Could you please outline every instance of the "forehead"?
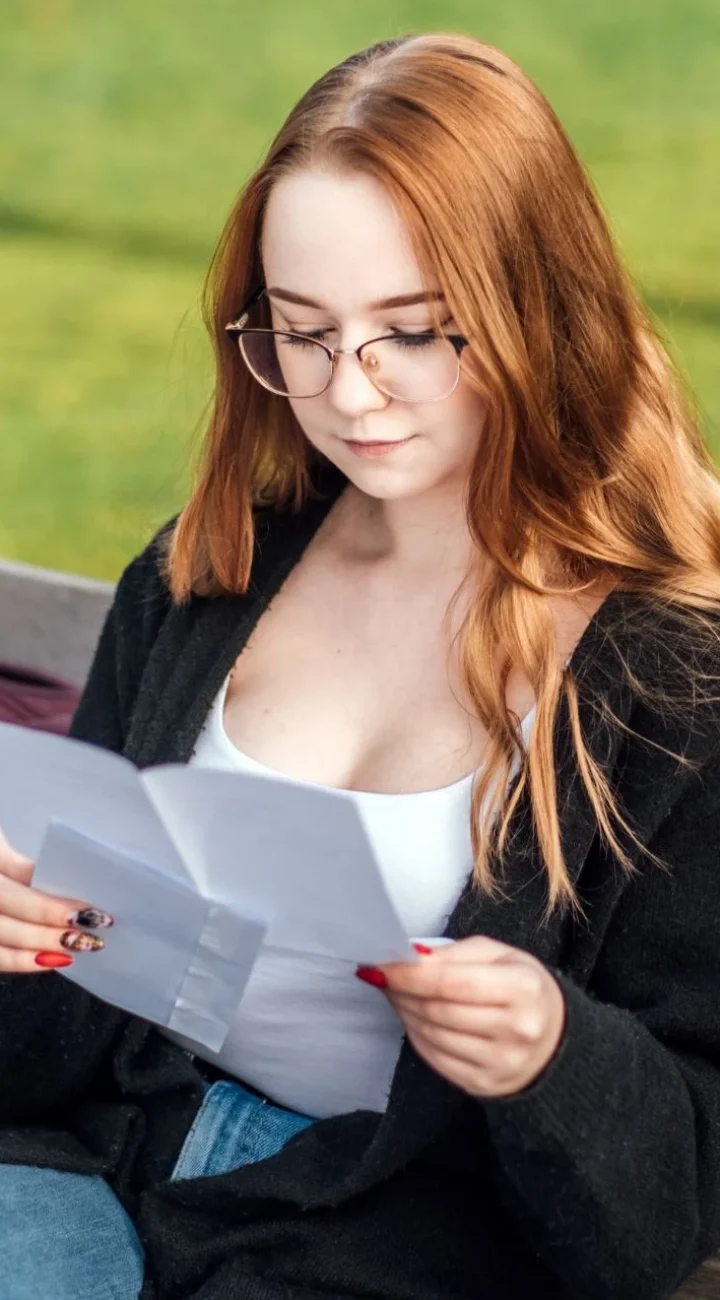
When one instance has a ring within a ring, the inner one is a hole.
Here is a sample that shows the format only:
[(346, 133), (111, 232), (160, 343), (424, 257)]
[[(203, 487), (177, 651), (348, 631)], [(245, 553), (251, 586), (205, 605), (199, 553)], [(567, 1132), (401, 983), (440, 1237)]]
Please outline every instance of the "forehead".
[(266, 208), (261, 241), (261, 250), (265, 282), (275, 284), (344, 311), (355, 310), (375, 300), (437, 287), (433, 284), (424, 284), (404, 224), (387, 191), (373, 178), (359, 174), (336, 174), (307, 171), (284, 177), (272, 189)]

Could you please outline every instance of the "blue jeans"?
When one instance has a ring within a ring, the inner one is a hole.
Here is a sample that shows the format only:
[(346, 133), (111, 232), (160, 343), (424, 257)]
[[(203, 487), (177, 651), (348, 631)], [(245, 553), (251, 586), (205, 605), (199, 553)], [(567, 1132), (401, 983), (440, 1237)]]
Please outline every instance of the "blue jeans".
[[(100, 1176), (84, 1176), (24, 1165), (0, 1165), (0, 1295), (3, 1300), (39, 1300), (47, 1294), (58, 1300), (136, 1300), (143, 1282), (144, 1254), (133, 1224), (106, 1181)], [(177, 1180), (220, 1174), (273, 1155), (297, 1132), (314, 1122), (310, 1117), (272, 1105), (234, 1081), (220, 1081), (207, 1085), (204, 1099), (181, 1150), (170, 1178)]]

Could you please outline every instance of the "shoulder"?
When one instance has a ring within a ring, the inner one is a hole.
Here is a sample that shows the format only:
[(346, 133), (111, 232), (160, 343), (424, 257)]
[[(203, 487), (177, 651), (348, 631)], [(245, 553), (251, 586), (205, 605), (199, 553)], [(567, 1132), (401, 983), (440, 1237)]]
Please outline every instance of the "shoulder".
[(166, 572), (166, 557), (169, 544), (179, 516), (175, 515), (166, 521), (149, 540), (143, 550), (136, 554), (126, 565), (119, 578), (116, 589), (116, 596), (126, 601), (132, 601), (133, 597), (153, 601), (170, 600), (170, 595)]
[(636, 707), (645, 707), (667, 717), (676, 715), (699, 724), (703, 717), (720, 722), (720, 607), (696, 608), (677, 600), (665, 600), (656, 595), (623, 587), (615, 587), (600, 607), (579, 647), (587, 643), (588, 653), (576, 655), (574, 666), (577, 683), (597, 691), (616, 679), (625, 681)]
[(92, 662), (69, 731), (69, 736), (121, 752), (131, 710), (145, 665), (162, 626), (172, 606), (172, 599), (165, 575), (164, 560), (167, 539), (175, 523), (176, 515), (159, 528), (142, 551), (129, 561), (121, 574), (96, 645)]
[(164, 524), (152, 537), (142, 551), (129, 561), (118, 580), (110, 613), (112, 620), (117, 650), (141, 658), (147, 653), (172, 605), (172, 599), (165, 571), (165, 557), (167, 544), (176, 520), (176, 515)]
[(720, 608), (696, 608), (674, 601), (660, 601), (654, 597), (634, 600), (625, 604), (626, 623), (618, 635), (626, 651), (624, 656), (626, 670), (637, 697), (638, 706), (658, 714), (660, 719), (719, 736), (720, 720)]
[(614, 608), (614, 617), (606, 622), (602, 633), (608, 648), (605, 677), (593, 679), (601, 709), (607, 699), (620, 706), (609, 717), (609, 726), (620, 733), (616, 777), (624, 811), (645, 845), (656, 835), (676, 834), (691, 821), (697, 825), (720, 814), (720, 610), (695, 609), (677, 601), (663, 601), (638, 593), (623, 593)]
[[(112, 626), (115, 654), (119, 670), (137, 685), (152, 650), (166, 623), (170, 624), (173, 645), (179, 653), (198, 619), (202, 619), (212, 607), (229, 598), (236, 602), (244, 597), (240, 594), (192, 594), (182, 602), (175, 599), (171, 590), (169, 556), (175, 528), (181, 516), (177, 513), (165, 521), (150, 538), (146, 545), (127, 563), (117, 583), (109, 616)], [(255, 553), (249, 590), (264, 589), (269, 571), (292, 552), (298, 526), (294, 518), (268, 506), (256, 505), (253, 509), (255, 536)]]

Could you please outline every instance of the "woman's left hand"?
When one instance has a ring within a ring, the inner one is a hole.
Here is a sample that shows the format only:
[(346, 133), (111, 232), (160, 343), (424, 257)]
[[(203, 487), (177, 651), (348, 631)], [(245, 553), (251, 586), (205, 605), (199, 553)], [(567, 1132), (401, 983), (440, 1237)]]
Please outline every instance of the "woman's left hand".
[(565, 1002), (561, 988), (549, 970), (529, 953), (483, 936), (473, 936), (433, 950), (418, 963), (399, 962), (359, 970), (371, 972), (370, 982), (383, 988), (382, 979), (372, 975), (376, 972), (385, 977), (384, 992), (402, 1020), (408, 1037), (418, 1054), (437, 1072), (475, 1097), (498, 1097), (511, 1095), (528, 1087), (541, 1074), (559, 1047), (565, 1025)]

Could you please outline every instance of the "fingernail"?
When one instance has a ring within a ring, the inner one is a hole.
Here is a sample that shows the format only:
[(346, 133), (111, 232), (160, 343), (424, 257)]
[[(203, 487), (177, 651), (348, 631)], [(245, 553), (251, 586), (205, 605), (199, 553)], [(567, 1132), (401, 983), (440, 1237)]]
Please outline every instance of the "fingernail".
[(383, 972), (374, 967), (368, 967), (360, 966), (355, 970), (355, 975), (360, 979), (379, 988), (387, 988), (387, 978)]
[(414, 943), (413, 946), (415, 950), (419, 953), (423, 955), (432, 955), (434, 950), (431, 948), (419, 943)]
[(96, 951), (105, 947), (104, 942), (96, 936), (78, 931), (66, 931), (61, 936), (59, 941), (62, 946), (73, 951)]
[(67, 920), (67, 924), (72, 925), (80, 925), (92, 928), (108, 928), (113, 925), (114, 919), (111, 915), (99, 909), (88, 907), (79, 910), (70, 915)]
[(41, 952), (35, 956), (35, 964), (41, 967), (50, 968), (66, 967), (73, 964), (73, 958), (60, 954), (52, 952)]

